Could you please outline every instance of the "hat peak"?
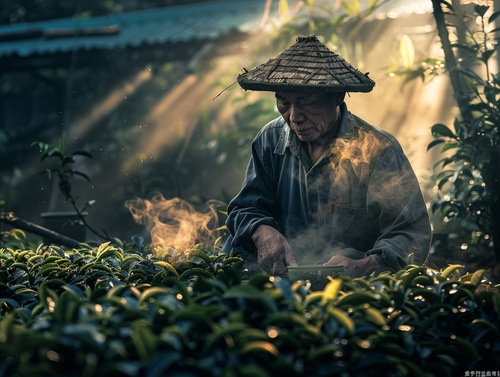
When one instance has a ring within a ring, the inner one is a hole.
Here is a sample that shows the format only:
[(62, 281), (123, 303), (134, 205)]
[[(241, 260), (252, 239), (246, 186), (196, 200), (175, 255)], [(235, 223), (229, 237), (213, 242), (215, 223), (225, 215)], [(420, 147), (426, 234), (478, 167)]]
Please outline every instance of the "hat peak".
[(307, 35), (300, 35), (296, 38), (296, 42), (307, 40), (318, 40), (317, 36), (314, 34), (311, 34)]

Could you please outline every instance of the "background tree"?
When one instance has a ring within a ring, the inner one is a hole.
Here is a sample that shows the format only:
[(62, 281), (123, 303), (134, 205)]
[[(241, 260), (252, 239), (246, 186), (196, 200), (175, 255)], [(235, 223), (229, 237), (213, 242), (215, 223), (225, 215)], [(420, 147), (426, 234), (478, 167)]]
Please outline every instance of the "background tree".
[(440, 169), (434, 177), (440, 196), (432, 205), (433, 211), (440, 212), (447, 221), (466, 221), (465, 237), (460, 249), (469, 250), (475, 264), (497, 268), (500, 262), (500, 135), (498, 127), (500, 120), (500, 76), (497, 71), (494, 58), (497, 53), (497, 30), (494, 21), (500, 14), (489, 6), (476, 4), (466, 13), (457, 1), (452, 3), (439, 0), (432, 0), (436, 24), (459, 113), (454, 122), (453, 129), (443, 124), (434, 124), (432, 131), (435, 137), (429, 148), (440, 146), (443, 157), (436, 166)]

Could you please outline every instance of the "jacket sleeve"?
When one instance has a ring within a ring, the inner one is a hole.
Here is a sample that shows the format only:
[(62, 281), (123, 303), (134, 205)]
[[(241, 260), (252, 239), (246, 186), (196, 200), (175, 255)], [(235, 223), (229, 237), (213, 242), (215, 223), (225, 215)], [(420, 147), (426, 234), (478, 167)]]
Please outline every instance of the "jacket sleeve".
[(410, 263), (419, 264), (424, 263), (429, 251), (431, 236), (430, 222), (425, 202), (416, 176), (406, 156), (400, 151), (391, 148), (383, 152), (383, 156), (378, 161), (371, 175), (367, 196), (367, 207), (369, 216), (379, 224), (380, 235), (372, 247), (366, 254), (375, 256), (379, 264), (387, 265), (392, 271), (397, 271)]
[(271, 171), (270, 164), (265, 162), (265, 152), (262, 147), (262, 142), (258, 135), (252, 144), (251, 157), (247, 167), (246, 175), (241, 190), (231, 201), (228, 206), (228, 217), (226, 221), (226, 225), (232, 237), (232, 247), (242, 247), (248, 250), (254, 250), (255, 247), (251, 239), (252, 234), (257, 226), (264, 224), (278, 228), (278, 225), (273, 216), (273, 211), (275, 200), (275, 186)]

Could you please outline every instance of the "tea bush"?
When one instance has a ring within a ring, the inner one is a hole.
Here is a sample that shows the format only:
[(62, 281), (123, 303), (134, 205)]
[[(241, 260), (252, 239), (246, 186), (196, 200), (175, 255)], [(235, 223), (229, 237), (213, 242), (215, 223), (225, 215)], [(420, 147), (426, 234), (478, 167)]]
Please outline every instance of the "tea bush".
[(186, 251), (171, 250), (161, 258), (155, 258), (147, 247), (109, 242), (96, 246), (83, 245), (80, 249), (67, 250), (53, 246), (40, 246), (35, 249), (0, 247), (0, 376), (276, 376), (459, 376), (474, 371), (499, 371), (500, 288), (485, 280), (483, 270), (461, 275), (461, 266), (451, 265), (440, 271), (412, 265), (394, 274), (387, 273), (362, 279), (352, 279), (342, 276), (335, 277), (321, 290), (313, 291), (306, 281), (294, 282), (266, 275), (246, 276), (240, 257), (221, 253), (218, 247), (206, 248), (199, 246)]

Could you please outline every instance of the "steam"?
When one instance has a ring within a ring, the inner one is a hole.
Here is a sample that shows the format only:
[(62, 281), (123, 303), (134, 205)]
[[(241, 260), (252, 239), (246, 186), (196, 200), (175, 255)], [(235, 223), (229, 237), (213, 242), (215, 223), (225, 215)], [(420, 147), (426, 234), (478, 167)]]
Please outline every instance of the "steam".
[[(418, 193), (414, 184), (414, 178), (410, 169), (395, 170), (395, 165), (409, 163), (404, 159), (393, 159), (393, 153), (382, 159), (378, 158), (387, 150), (390, 139), (358, 129), (356, 135), (349, 135), (335, 139), (331, 147), (332, 157), (328, 175), (315, 174), (308, 177), (308, 184), (315, 188), (318, 196), (313, 198), (310, 204), (316, 207), (311, 219), (311, 227), (301, 232), (295, 233), (289, 242), (296, 254), (296, 258), (299, 264), (321, 264), (326, 262), (334, 255), (342, 255), (354, 259), (362, 258), (373, 244), (367, 240), (352, 238), (357, 234), (365, 233), (367, 237), (374, 237), (379, 230), (368, 219), (360, 217), (360, 213), (365, 211), (367, 203), (386, 203), (379, 216), (380, 220), (391, 221), (405, 221), (406, 212), (400, 209), (405, 208), (407, 200)], [(372, 165), (374, 161), (379, 161), (375, 171)], [(421, 246), (414, 242), (411, 247), (417, 249)], [(368, 183), (371, 187), (362, 187)], [(357, 248), (353, 248), (353, 241)], [(364, 179), (369, 176), (369, 180)]]
[(145, 226), (151, 237), (151, 247), (158, 257), (172, 249), (184, 251), (199, 243), (213, 246), (219, 235), (219, 223), (218, 208), (222, 208), (222, 203), (214, 200), (208, 202), (201, 208), (197, 210), (189, 203), (179, 198), (167, 199), (160, 193), (154, 193), (150, 199), (137, 198), (126, 202), (125, 205), (129, 210), (136, 222)]
[(333, 161), (331, 165), (332, 171), (331, 175), (333, 182), (346, 191), (352, 189), (349, 185), (349, 178), (353, 173), (356, 177), (360, 177), (366, 173), (370, 163), (376, 154), (380, 153), (383, 146), (380, 140), (373, 135), (362, 130), (358, 130), (358, 135), (356, 139), (340, 138), (336, 138), (332, 147)]
[[(368, 188), (359, 186), (358, 178), (371, 175), (370, 182), (372, 196), (379, 196), (382, 201), (387, 202), (387, 198), (392, 197), (393, 201), (401, 203), (405, 200), (400, 195), (415, 195), (415, 190), (413, 177), (405, 174), (395, 174), (394, 164), (407, 163), (405, 160), (393, 161), (387, 165), (389, 156), (378, 166), (376, 176), (370, 170), (370, 164), (377, 160), (385, 150), (390, 141), (389, 139), (381, 138), (360, 129), (355, 139), (345, 138), (337, 138), (332, 147), (333, 156), (331, 167), (330, 179), (337, 192), (329, 192), (330, 200), (335, 204), (343, 204), (347, 203), (360, 205), (366, 203), (366, 198), (361, 196)], [(409, 175), (410, 169), (405, 170)]]

